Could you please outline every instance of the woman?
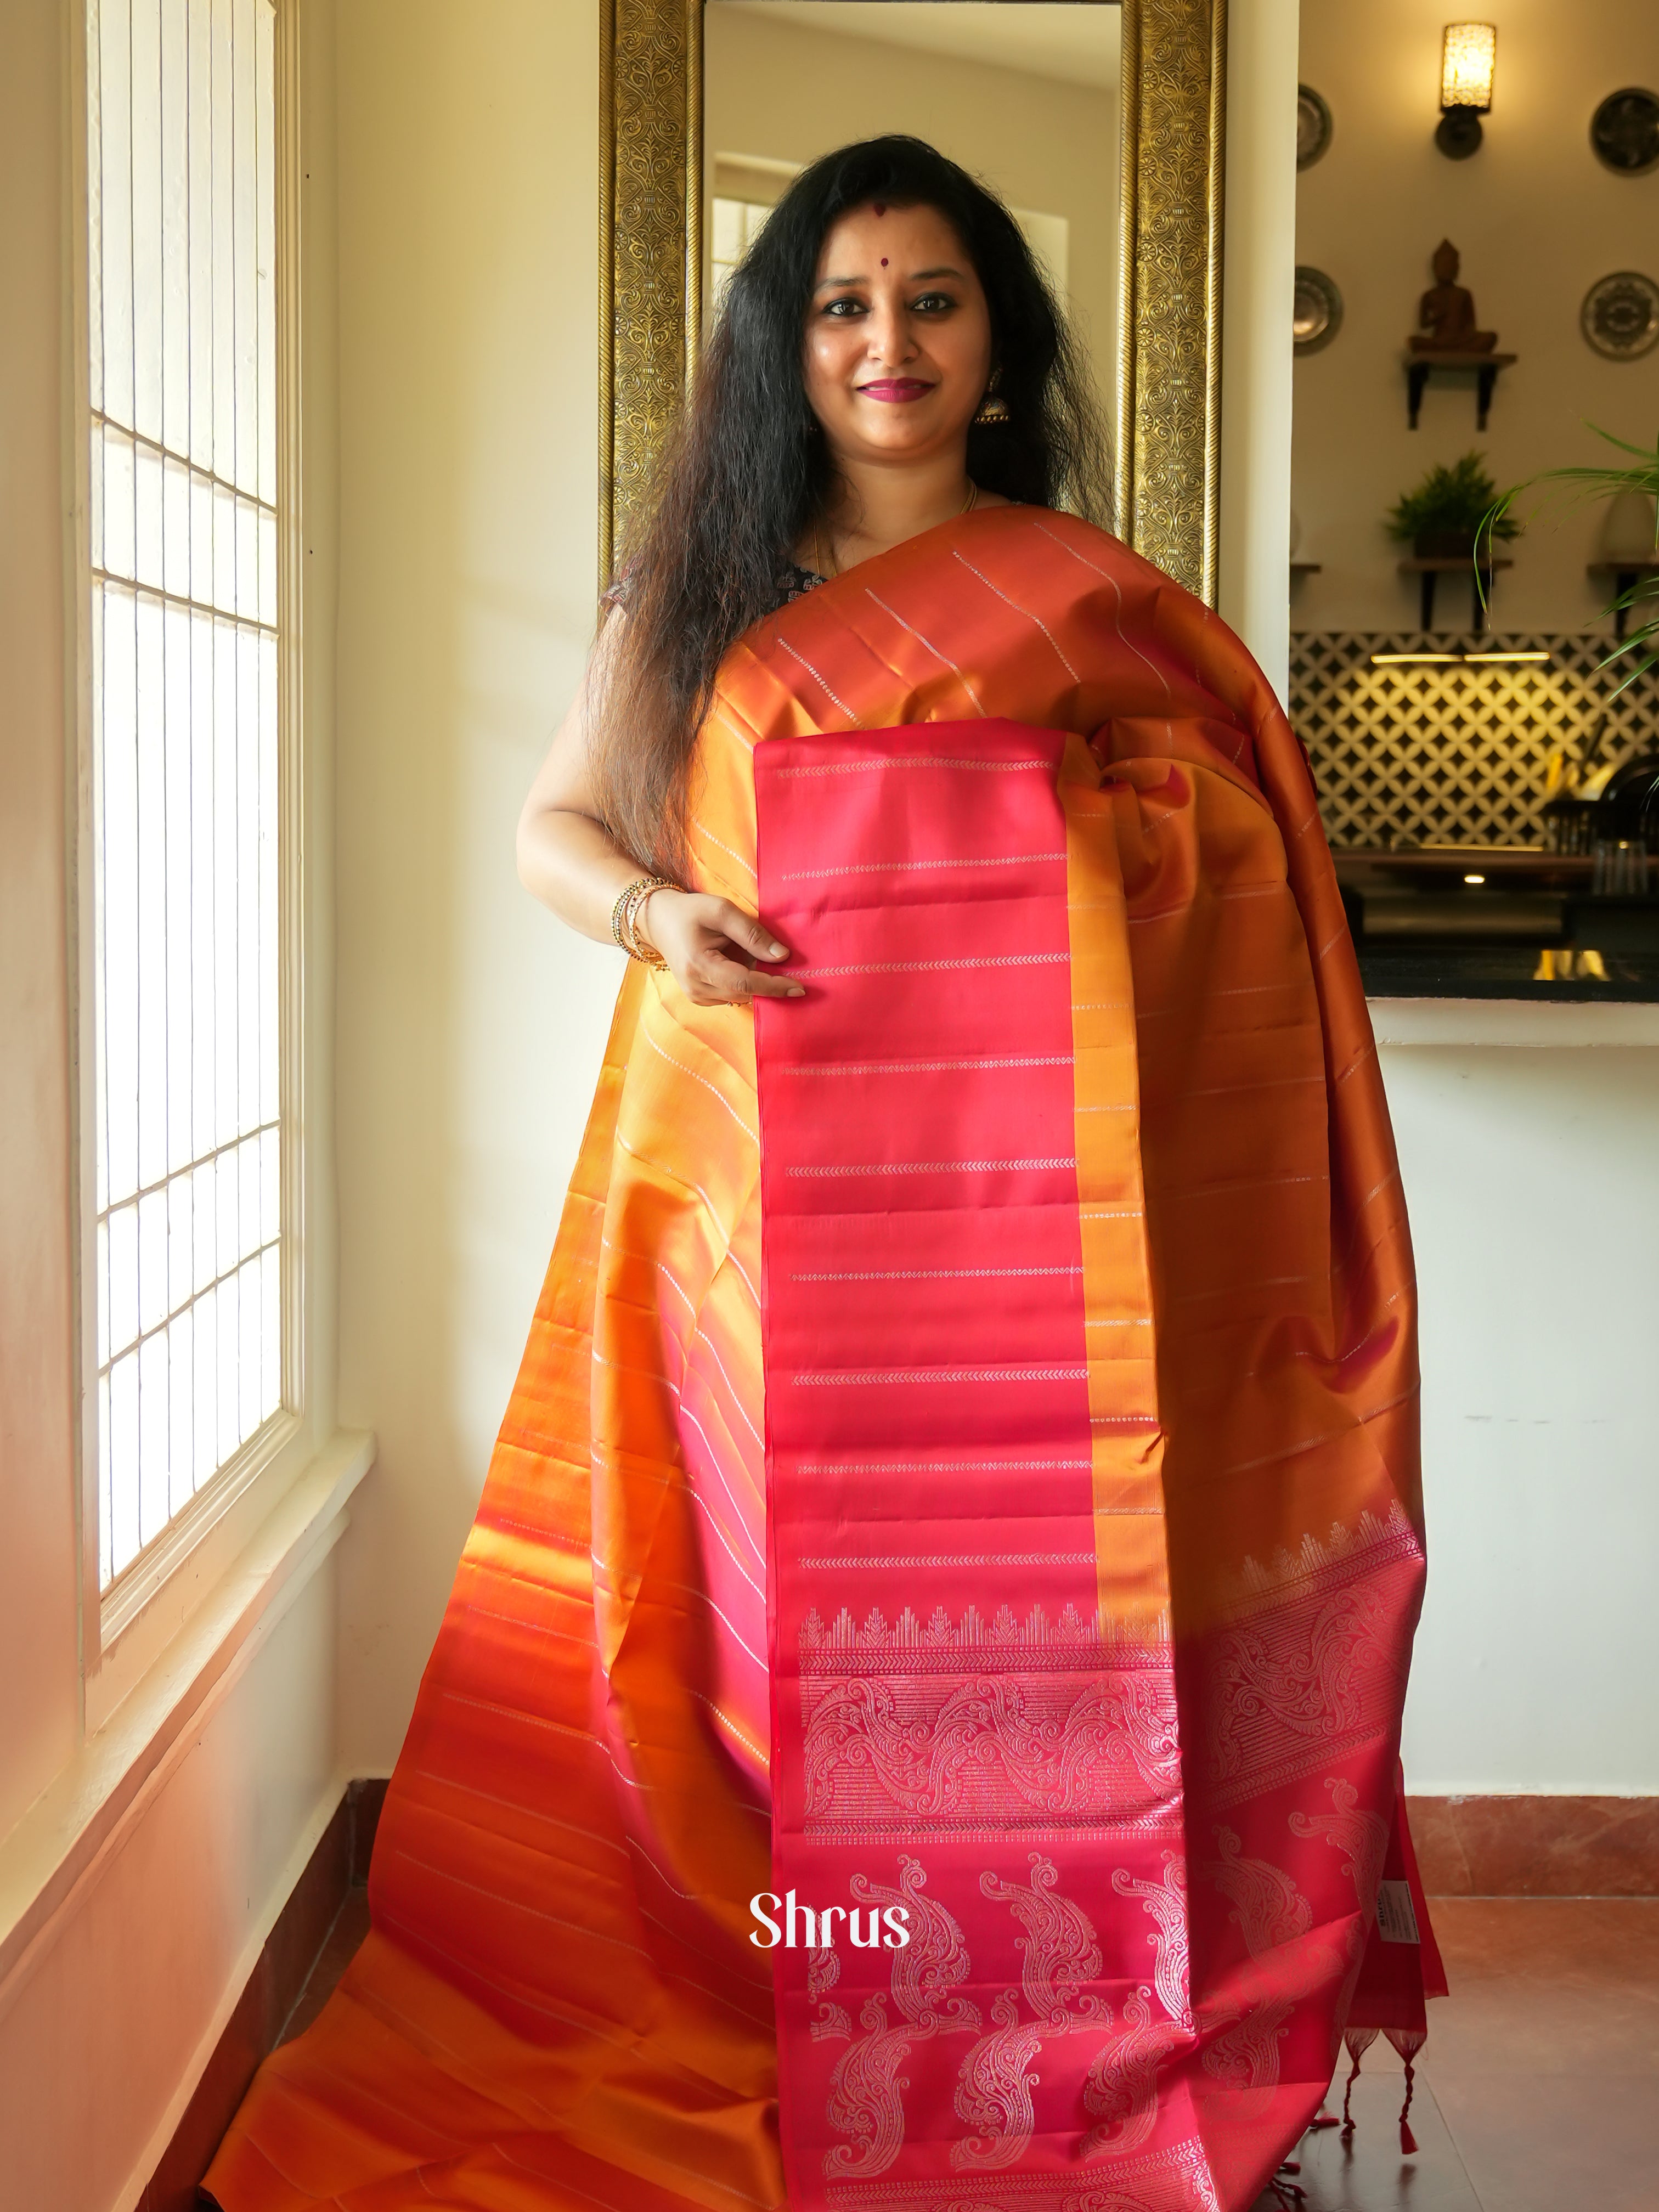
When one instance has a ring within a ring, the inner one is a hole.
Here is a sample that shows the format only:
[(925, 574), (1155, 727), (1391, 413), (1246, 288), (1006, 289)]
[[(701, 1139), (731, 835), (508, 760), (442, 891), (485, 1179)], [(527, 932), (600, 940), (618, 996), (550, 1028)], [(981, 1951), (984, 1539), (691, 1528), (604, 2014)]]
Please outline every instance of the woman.
[(1091, 406), (1057, 315), (1007, 211), (930, 148), (886, 138), (826, 157), (792, 186), (736, 276), (653, 517), (612, 597), (590, 682), (537, 778), (520, 832), (524, 879), (565, 921), (635, 955), (531, 1345), (381, 1825), (370, 1889), (375, 1929), (319, 2025), (268, 2064), (209, 2181), (227, 2212), (282, 2206), (1029, 2208), (1121, 2212), (1249, 2206), (1319, 2106), (1342, 2033), (1421, 2042), (1421, 1976), (1395, 1767), (1401, 1693), (1421, 1585), (1410, 1252), (1375, 1054), (1308, 771), (1264, 679), (1213, 615), (1086, 520), (1101, 495)]

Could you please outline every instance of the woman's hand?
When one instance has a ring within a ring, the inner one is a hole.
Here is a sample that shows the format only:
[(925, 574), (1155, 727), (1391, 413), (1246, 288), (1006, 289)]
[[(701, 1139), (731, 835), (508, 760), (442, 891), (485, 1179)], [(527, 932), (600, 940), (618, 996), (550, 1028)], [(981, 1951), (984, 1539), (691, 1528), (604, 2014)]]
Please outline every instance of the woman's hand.
[(650, 894), (635, 921), (635, 929), (661, 956), (677, 981), (695, 1005), (747, 1004), (758, 996), (793, 998), (805, 995), (804, 987), (784, 975), (769, 974), (754, 963), (788, 958), (788, 951), (756, 918), (730, 901), (713, 895), (662, 889)]

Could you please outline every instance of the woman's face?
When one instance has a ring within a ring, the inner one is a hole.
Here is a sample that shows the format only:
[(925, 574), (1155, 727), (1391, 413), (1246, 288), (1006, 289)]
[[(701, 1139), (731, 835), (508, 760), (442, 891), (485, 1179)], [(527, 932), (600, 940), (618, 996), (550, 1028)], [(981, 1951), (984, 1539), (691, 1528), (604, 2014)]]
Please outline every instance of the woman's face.
[(960, 238), (937, 209), (873, 202), (837, 221), (825, 237), (806, 321), (803, 365), (807, 397), (837, 459), (882, 463), (926, 461), (963, 442), (988, 385), (992, 355), (989, 313), (982, 287)]

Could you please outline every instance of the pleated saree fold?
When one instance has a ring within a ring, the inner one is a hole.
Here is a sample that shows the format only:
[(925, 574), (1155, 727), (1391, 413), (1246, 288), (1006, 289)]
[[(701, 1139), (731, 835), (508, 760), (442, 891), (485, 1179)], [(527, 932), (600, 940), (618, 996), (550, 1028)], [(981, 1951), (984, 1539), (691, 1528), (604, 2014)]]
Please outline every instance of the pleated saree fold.
[[(668, 980), (629, 975), (530, 1345), (383, 1817), (370, 1883), (374, 1930), (319, 2021), (265, 2064), (209, 2180), (225, 2210), (798, 2206), (846, 2212), (1241, 2212), (1313, 2115), (1351, 2022), (1416, 2033), (1421, 1897), (1396, 1900), (1399, 1715), (1422, 1582), (1413, 1279), (1403, 1205), (1365, 1009), (1305, 763), (1261, 674), (1216, 617), (1097, 530), (1048, 512), (1004, 508), (951, 523), (794, 602), (732, 648), (700, 743), (690, 831), (699, 882), (761, 912), (791, 948), (803, 1000), (698, 1010)], [(797, 1940), (762, 1949), (755, 1899)]]

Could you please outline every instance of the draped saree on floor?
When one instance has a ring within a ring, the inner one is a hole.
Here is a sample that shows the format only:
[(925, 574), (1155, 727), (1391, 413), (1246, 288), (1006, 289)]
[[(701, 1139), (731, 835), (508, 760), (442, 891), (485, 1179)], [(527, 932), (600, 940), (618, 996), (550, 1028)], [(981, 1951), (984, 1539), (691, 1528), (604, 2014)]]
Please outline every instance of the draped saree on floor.
[(948, 523), (787, 605), (728, 654), (699, 745), (690, 835), (698, 883), (760, 911), (790, 946), (804, 1000), (700, 1010), (667, 979), (629, 972), (530, 1345), (382, 1819), (370, 1883), (374, 1930), (317, 2025), (265, 2063), (208, 2180), (224, 2212), (779, 2207), (878, 2212), (1243, 2212), (1319, 2106), (1346, 2027), (1420, 2043), (1425, 1929), (1397, 1804), (1399, 1717), (1422, 1582), (1413, 1279), (1403, 1203), (1364, 1004), (1306, 765), (1261, 675), (1215, 616), (1097, 529), (1048, 512), (1005, 507)]

